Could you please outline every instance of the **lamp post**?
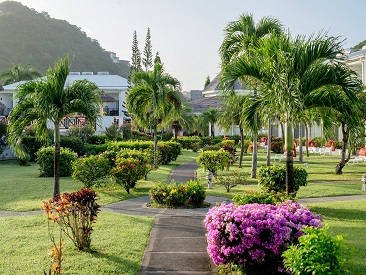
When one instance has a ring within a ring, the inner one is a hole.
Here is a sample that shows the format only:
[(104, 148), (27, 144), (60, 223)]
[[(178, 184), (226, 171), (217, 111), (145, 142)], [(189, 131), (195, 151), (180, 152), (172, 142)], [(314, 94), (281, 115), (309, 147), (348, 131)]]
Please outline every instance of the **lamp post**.
[(208, 189), (211, 189), (212, 187), (212, 185), (213, 173), (209, 171), (208, 172), (206, 176), (206, 179), (208, 179)]
[(365, 192), (366, 192), (366, 174), (364, 174), (361, 179), (361, 182), (363, 182), (362, 187), (362, 191)]

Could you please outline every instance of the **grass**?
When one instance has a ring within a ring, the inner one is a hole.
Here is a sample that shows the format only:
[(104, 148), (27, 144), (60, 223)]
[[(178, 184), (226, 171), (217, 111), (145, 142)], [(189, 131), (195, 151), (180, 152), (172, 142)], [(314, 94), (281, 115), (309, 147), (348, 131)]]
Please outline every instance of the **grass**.
[[(53, 190), (53, 178), (45, 178), (39, 176), (38, 165), (32, 162), (30, 166), (19, 166), (16, 161), (11, 160), (9, 161), (0, 161), (0, 211), (22, 211), (39, 210), (42, 201), (46, 201), (52, 198)], [(162, 165), (157, 171), (151, 171), (148, 175), (147, 180), (140, 180), (137, 184), (135, 188), (131, 190), (131, 194), (127, 194), (123, 188), (115, 184), (108, 184), (103, 187), (95, 188), (99, 195), (98, 204), (103, 205), (140, 196), (148, 195), (150, 189), (155, 183), (160, 181), (165, 182), (173, 168), (178, 165), (194, 160), (198, 153), (184, 150), (184, 154), (180, 155), (176, 161), (172, 162), (168, 165)], [(74, 180), (70, 177), (63, 177), (60, 181), (60, 185), (61, 193), (68, 192), (72, 192), (82, 188), (82, 183)]]
[[(315, 155), (311, 155), (308, 157), (304, 156), (304, 163), (309, 163), (309, 168), (305, 168), (303, 163), (294, 162), (294, 166), (304, 167), (308, 173), (308, 178), (309, 184), (305, 187), (301, 187), (297, 195), (300, 198), (338, 196), (357, 195), (364, 194), (362, 191), (362, 185), (360, 179), (365, 172), (366, 165), (361, 163), (344, 167), (342, 175), (335, 175), (335, 169), (340, 157), (339, 155), (330, 155), (323, 156)], [(252, 190), (259, 191), (260, 189), (257, 185), (257, 180), (249, 178), (247, 183), (248, 185), (234, 187), (228, 194), (223, 186), (216, 186), (212, 189), (207, 190), (207, 195), (221, 196), (231, 198), (237, 194), (242, 194), (243, 191)], [(251, 155), (245, 154), (243, 160), (243, 170), (250, 173), (251, 169)], [(261, 152), (258, 155), (258, 169), (266, 164), (266, 154)], [(199, 168), (197, 174), (204, 182), (208, 182), (205, 178), (206, 173), (204, 172), (202, 168)], [(285, 161), (279, 162), (273, 162), (272, 160), (271, 164), (278, 165), (285, 165)], [(237, 162), (230, 170), (239, 170)]]
[(350, 260), (345, 266), (349, 270), (349, 274), (364, 274), (366, 269), (366, 263), (363, 258), (366, 254), (366, 249), (365, 245), (366, 241), (366, 235), (364, 234), (366, 226), (366, 200), (361, 200), (359, 201), (355, 201), (333, 202), (310, 204), (307, 206), (314, 212), (322, 214), (324, 218), (324, 222), (330, 226), (330, 230), (333, 231), (334, 235), (345, 235), (346, 244), (353, 249)]
[[(150, 231), (152, 226), (153, 218), (123, 215), (104, 211), (98, 214), (98, 218), (92, 234), (92, 253), (77, 251), (72, 243), (69, 239), (65, 238), (65, 257), (63, 268), (66, 274), (77, 274), (81, 275), (98, 274), (138, 274), (140, 270), (145, 249), (149, 236)], [(45, 215), (34, 215), (23, 217), (12, 217), (0, 218), (0, 254), (5, 256), (0, 258), (0, 274), (4, 275), (25, 274), (43, 274), (43, 271), (48, 271), (49, 265), (51, 259), (48, 255), (52, 246), (48, 236), (47, 225), (47, 219)]]

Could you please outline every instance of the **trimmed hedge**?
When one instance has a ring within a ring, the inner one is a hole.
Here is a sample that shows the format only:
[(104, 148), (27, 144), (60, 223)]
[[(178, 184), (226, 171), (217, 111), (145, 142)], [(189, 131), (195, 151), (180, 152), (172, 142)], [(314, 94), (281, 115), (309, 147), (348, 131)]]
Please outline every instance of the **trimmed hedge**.
[[(37, 153), (37, 162), (40, 166), (40, 170), (41, 176), (46, 177), (54, 177), (54, 147), (42, 147)], [(77, 154), (69, 149), (61, 147), (60, 151), (60, 176), (63, 177), (71, 176), (72, 172), (72, 162), (77, 159)]]
[(80, 138), (75, 136), (61, 136), (60, 145), (61, 147), (68, 148), (75, 152), (80, 156), (83, 156), (85, 152), (84, 145), (84, 144)]

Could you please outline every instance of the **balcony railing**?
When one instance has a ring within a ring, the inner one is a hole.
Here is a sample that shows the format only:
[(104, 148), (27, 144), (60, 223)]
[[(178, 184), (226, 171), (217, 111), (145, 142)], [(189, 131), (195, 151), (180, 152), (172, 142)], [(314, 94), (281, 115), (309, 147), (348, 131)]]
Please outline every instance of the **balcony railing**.
[(61, 121), (60, 126), (61, 128), (68, 129), (73, 126), (78, 126), (85, 125), (85, 118), (83, 117), (77, 117), (73, 118), (69, 117), (66, 117)]

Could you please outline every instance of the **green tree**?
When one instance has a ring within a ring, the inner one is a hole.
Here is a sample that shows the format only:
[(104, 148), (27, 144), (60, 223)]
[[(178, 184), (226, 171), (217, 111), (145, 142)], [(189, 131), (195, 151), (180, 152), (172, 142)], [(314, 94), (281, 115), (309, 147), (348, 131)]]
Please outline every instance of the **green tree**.
[(244, 150), (244, 140), (245, 136), (244, 135), (245, 121), (243, 115), (243, 110), (244, 110), (249, 98), (248, 96), (240, 95), (232, 93), (224, 97), (223, 102), (222, 108), (222, 112), (217, 123), (227, 131), (234, 125), (238, 125), (240, 133), (241, 139), (241, 151), (239, 161), (239, 167), (242, 168), (242, 162)]
[(48, 119), (53, 123), (54, 131), (54, 141), (55, 145), (54, 154), (54, 197), (60, 194), (60, 123), (67, 114), (78, 112), (83, 113), (88, 120), (93, 122), (97, 119), (101, 102), (100, 94), (96, 85), (86, 80), (73, 81), (73, 83), (66, 85), (66, 80), (71, 66), (69, 56), (66, 55), (55, 63), (54, 68), (49, 68), (45, 79), (29, 81), (19, 86), (16, 91), (17, 102), (9, 116), (9, 143), (14, 146), (18, 154), (24, 154), (21, 149), (22, 137), (22, 132), (31, 122), (34, 125), (38, 139), (46, 142), (49, 138), (47, 124)]
[(141, 61), (141, 54), (138, 45), (137, 33), (138, 32), (134, 31), (133, 38), (132, 47), (132, 51), (131, 64), (130, 73), (132, 74), (135, 72), (141, 71), (142, 70)]
[(151, 39), (150, 28), (148, 28), (146, 37), (145, 42), (145, 46), (143, 54), (144, 55), (142, 61), (143, 66), (145, 67), (145, 71), (149, 71), (152, 66), (152, 60), (153, 56), (152, 52)]
[(190, 108), (188, 103), (184, 103), (180, 111), (172, 114), (168, 116), (168, 125), (170, 125), (174, 131), (174, 140), (177, 141), (178, 133), (180, 131), (184, 129), (189, 129), (193, 124), (193, 122), (192, 109)]
[(135, 72), (132, 76), (132, 80), (134, 85), (129, 91), (126, 97), (126, 107), (133, 120), (138, 124), (152, 129), (154, 136), (154, 166), (156, 169), (158, 165), (157, 158), (157, 127), (167, 116), (170, 113), (174, 110), (176, 111), (181, 109), (180, 90), (181, 86), (178, 80), (165, 72), (162, 63), (155, 63), (154, 66), (153, 71), (143, 72), (145, 71)]
[(154, 63), (154, 64), (157, 63), (161, 63), (161, 59), (158, 51), (155, 56)]
[(345, 97), (352, 102), (358, 101), (355, 93), (360, 91), (361, 83), (354, 72), (341, 62), (334, 58), (341, 52), (341, 45), (335, 37), (329, 37), (324, 34), (320, 34), (315, 37), (306, 38), (302, 36), (298, 36), (292, 39), (290, 34), (272, 35), (259, 41), (258, 46), (250, 48), (250, 54), (242, 55), (225, 66), (223, 80), (230, 88), (238, 78), (249, 77), (258, 80), (259, 95), (251, 103), (245, 112), (248, 119), (252, 117), (259, 111), (265, 112), (276, 109), (285, 123), (285, 148), (287, 153), (286, 164), (286, 194), (293, 193), (294, 189), (293, 164), (293, 152), (294, 148), (293, 135), (293, 128), (294, 122), (299, 120), (305, 110), (324, 108), (337, 109), (342, 112), (347, 111), (341, 107)]
[[(270, 17), (263, 17), (256, 25), (252, 14), (245, 13), (236, 21), (229, 23), (225, 30), (225, 36), (222, 44), (219, 50), (223, 66), (224, 66), (234, 60), (239, 56), (248, 54), (248, 48), (257, 46), (260, 40), (272, 33), (277, 34), (282, 33), (282, 25), (277, 19)], [(257, 140), (258, 116), (256, 112), (253, 116), (254, 121), (257, 125), (251, 129), (253, 134), (253, 145), (252, 166), (251, 177), (256, 179), (257, 165)], [(251, 79), (253, 81), (247, 83), (254, 88), (254, 92), (253, 97), (255, 98), (257, 94), (256, 82)], [(242, 81), (246, 80), (245, 77), (239, 79)]]
[(22, 67), (18, 65), (14, 65), (11, 69), (5, 70), (0, 73), (0, 82), (2, 86), (6, 85), (24, 80), (31, 80), (39, 77), (42, 75), (37, 71), (36, 71), (28, 65), (24, 67)]
[(202, 117), (204, 122), (210, 126), (210, 130), (211, 138), (214, 139), (215, 135), (215, 127), (214, 127), (217, 122), (219, 118), (219, 111), (218, 109), (210, 108), (202, 112)]
[(211, 81), (209, 76), (209, 74), (206, 78), (204, 85), (204, 89), (209, 85)]

